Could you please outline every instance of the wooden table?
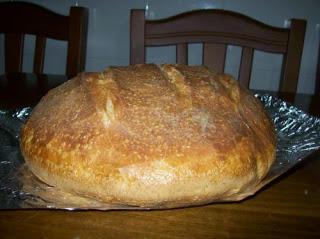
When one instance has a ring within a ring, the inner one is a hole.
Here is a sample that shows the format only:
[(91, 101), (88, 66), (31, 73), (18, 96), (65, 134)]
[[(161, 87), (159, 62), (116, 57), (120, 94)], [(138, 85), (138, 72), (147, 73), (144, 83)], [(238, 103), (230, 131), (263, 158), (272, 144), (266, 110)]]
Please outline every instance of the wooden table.
[[(94, 238), (320, 238), (320, 159), (318, 151), (307, 160), (276, 180), (252, 197), (237, 203), (222, 203), (181, 209), (146, 211), (79, 211), (47, 210), (6, 210), (0, 211), (0, 238), (67, 238), (71, 239)], [(316, 96), (285, 94), (278, 95), (315, 115), (320, 116), (320, 97)], [(2, 105), (15, 106), (20, 102), (9, 103), (2, 100)], [(47, 82), (54, 81), (53, 77), (47, 76)], [(34, 93), (34, 100), (42, 94)], [(60, 83), (66, 78), (58, 78)], [(42, 93), (47, 91), (44, 86)], [(22, 99), (22, 103), (28, 101)], [(52, 82), (47, 84), (56, 85)]]

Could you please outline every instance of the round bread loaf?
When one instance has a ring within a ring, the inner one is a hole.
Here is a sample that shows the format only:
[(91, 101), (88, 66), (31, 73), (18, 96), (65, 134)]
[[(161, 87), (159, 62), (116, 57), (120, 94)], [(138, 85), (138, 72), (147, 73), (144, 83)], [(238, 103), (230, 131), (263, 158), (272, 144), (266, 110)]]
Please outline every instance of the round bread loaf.
[(112, 67), (101, 73), (83, 73), (49, 92), (34, 109), (21, 134), (21, 149), (27, 165), (36, 176), (46, 183), (67, 191), (108, 203), (118, 203), (146, 207), (188, 205), (206, 203), (238, 193), (259, 183), (268, 171), (275, 158), (276, 141), (274, 128), (261, 103), (247, 90), (241, 87), (231, 76), (215, 73), (204, 67), (198, 66), (168, 65), (156, 65), (151, 64), (123, 67)]

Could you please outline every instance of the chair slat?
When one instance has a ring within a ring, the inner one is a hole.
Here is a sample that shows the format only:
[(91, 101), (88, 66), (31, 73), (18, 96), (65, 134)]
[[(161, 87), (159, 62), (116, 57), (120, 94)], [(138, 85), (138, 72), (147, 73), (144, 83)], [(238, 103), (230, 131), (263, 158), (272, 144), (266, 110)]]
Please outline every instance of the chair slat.
[(228, 45), (224, 44), (204, 43), (203, 48), (203, 65), (204, 65), (211, 69), (217, 71), (215, 72), (223, 73), (224, 71), (226, 55), (227, 46)]
[(145, 10), (141, 10), (137, 9), (139, 10), (132, 10), (131, 13), (130, 29), (131, 27), (130, 36), (130, 64), (140, 64), (145, 63), (145, 38), (144, 40), (145, 32)]
[(35, 52), (34, 58), (33, 73), (40, 74), (44, 73), (43, 72), (44, 62), (45, 50), (46, 42), (46, 38), (41, 36), (38, 36), (36, 37)]
[(23, 34), (13, 33), (7, 33), (9, 34), (5, 34), (5, 70), (7, 73), (14, 72), (20, 72), (22, 71), (23, 53), (24, 40), (24, 36)]
[(305, 32), (306, 27), (306, 23), (304, 20), (292, 19), (291, 22), (291, 33), (289, 36), (288, 46), (287, 47), (288, 51), (284, 56), (284, 61), (282, 67), (282, 76), (280, 82), (280, 91), (287, 92), (296, 92), (298, 83), (299, 74), (301, 59), (303, 48)]
[(239, 77), (240, 85), (241, 83), (244, 87), (249, 88), (251, 73), (253, 59), (253, 55), (254, 51), (253, 48), (245, 47), (242, 50), (241, 62), (240, 64)]
[(88, 16), (88, 12), (84, 8), (72, 7), (70, 8), (69, 31), (69, 42), (73, 44), (68, 44), (67, 59), (67, 63), (66, 74), (71, 77), (84, 70), (85, 66), (86, 50), (87, 40)]
[(184, 43), (179, 43), (181, 44), (177, 44), (176, 49), (176, 60), (178, 64), (188, 64), (188, 44)]
[(315, 85), (315, 89), (314, 93), (319, 94), (320, 94), (320, 43), (319, 41), (318, 57), (317, 67), (316, 80)]

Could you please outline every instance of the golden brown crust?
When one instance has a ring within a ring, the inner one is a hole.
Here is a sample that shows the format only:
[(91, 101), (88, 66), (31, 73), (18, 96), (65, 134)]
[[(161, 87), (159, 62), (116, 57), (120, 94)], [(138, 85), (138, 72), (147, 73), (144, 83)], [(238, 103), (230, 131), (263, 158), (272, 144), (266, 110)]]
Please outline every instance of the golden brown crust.
[(108, 202), (121, 203), (142, 206), (207, 202), (214, 199), (228, 196), (250, 186), (257, 184), (267, 173), (275, 157), (275, 135), (273, 126), (260, 103), (246, 90), (242, 88), (230, 76), (211, 72), (206, 67), (174, 65), (137, 65), (125, 67), (113, 67), (101, 73), (84, 73), (48, 93), (37, 106), (21, 132), (21, 148), (27, 164), (35, 175), (50, 185)]

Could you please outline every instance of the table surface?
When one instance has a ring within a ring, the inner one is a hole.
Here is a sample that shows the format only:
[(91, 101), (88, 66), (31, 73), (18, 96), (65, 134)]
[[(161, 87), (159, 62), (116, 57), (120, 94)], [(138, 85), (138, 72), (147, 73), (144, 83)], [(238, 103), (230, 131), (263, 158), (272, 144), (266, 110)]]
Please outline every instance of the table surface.
[[(221, 203), (180, 209), (145, 211), (108, 211), (104, 212), (91, 210), (87, 211), (39, 210), (0, 210), (0, 238), (120, 238), (320, 238), (320, 160), (319, 151), (303, 162), (265, 187), (255, 195), (240, 202), (234, 203)], [(30, 78), (33, 83), (9, 83), (8, 76), (0, 76), (0, 97), (1, 107), (13, 108), (28, 105), (34, 105), (47, 90), (65, 81), (65, 77), (44, 75), (36, 76), (29, 74), (20, 76), (19, 81), (24, 78)], [(320, 117), (320, 96), (283, 93), (276, 96), (291, 102), (298, 107)]]

